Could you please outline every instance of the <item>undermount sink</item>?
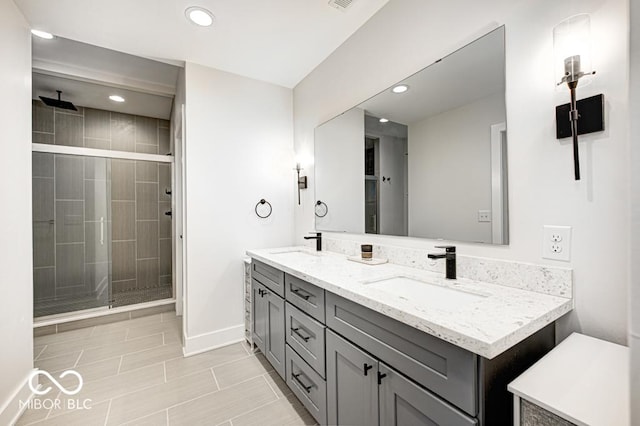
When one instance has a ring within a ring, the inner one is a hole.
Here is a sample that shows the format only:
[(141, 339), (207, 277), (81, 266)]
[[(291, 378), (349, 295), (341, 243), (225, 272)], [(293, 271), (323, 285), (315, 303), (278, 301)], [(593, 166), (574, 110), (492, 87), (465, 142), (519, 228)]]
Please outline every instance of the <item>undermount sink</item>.
[(320, 256), (320, 252), (312, 251), (304, 249), (291, 249), (287, 250), (282, 250), (271, 252), (270, 254), (274, 255), (295, 254), (300, 254), (312, 256)]
[(408, 301), (420, 301), (421, 304), (426, 303), (433, 306), (448, 310), (454, 310), (483, 299), (489, 296), (435, 284), (425, 281), (405, 276), (393, 276), (395, 277), (385, 278), (362, 282), (368, 287), (375, 288)]

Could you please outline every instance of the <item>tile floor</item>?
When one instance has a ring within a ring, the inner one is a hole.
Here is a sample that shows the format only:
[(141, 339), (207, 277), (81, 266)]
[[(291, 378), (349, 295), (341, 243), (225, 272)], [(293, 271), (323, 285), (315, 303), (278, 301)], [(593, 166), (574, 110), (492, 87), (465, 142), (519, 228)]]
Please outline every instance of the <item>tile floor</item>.
[[(71, 375), (58, 380), (61, 371), (73, 368), (83, 376), (84, 384), (79, 394), (66, 397), (46, 377), (39, 375), (40, 383), (53, 389), (50, 393), (39, 398), (34, 404), (40, 403), (47, 408), (29, 408), (16, 424), (59, 425), (222, 425), (227, 426), (262, 425), (316, 424), (312, 418), (261, 354), (253, 354), (245, 343), (240, 343), (186, 358), (182, 356), (180, 322), (173, 311), (159, 314), (34, 338), (35, 367), (48, 371), (68, 390), (77, 386), (77, 379)], [(69, 403), (83, 404), (87, 399), (91, 400), (84, 410), (69, 408)], [(49, 407), (50, 401), (60, 399), (60, 407)]]

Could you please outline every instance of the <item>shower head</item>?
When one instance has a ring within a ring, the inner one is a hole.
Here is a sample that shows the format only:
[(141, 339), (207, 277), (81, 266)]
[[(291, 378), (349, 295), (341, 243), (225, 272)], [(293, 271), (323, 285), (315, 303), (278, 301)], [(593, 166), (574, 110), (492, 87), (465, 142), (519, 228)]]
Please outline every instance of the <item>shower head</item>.
[(56, 90), (58, 95), (58, 99), (44, 97), (40, 95), (40, 99), (48, 106), (55, 107), (55, 108), (71, 110), (77, 111), (77, 109), (73, 103), (66, 101), (61, 101), (61, 95), (62, 91)]

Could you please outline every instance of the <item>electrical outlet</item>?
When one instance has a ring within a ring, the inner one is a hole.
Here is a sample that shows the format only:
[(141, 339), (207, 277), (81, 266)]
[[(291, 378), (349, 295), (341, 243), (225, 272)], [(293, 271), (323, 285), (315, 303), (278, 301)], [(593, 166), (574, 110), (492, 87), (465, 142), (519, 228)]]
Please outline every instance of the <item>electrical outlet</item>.
[(553, 226), (545, 225), (543, 228), (543, 236), (542, 257), (548, 259), (566, 261), (570, 261), (571, 245), (571, 226)]
[(562, 233), (556, 231), (551, 233), (550, 240), (553, 242), (562, 242), (563, 238), (562, 237)]
[(478, 222), (491, 222), (491, 211), (489, 210), (478, 210)]

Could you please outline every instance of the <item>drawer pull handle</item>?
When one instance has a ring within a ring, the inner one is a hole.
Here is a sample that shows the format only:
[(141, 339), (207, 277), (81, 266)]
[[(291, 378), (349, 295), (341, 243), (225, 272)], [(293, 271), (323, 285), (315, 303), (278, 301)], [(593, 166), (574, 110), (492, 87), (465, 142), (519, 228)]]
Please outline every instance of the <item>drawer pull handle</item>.
[(313, 294), (307, 292), (300, 288), (295, 288), (294, 290), (293, 286), (291, 292), (298, 296), (298, 297), (303, 298), (303, 299), (308, 301), (311, 296), (313, 296)]
[(378, 372), (378, 385), (381, 385), (382, 383), (382, 379), (387, 376), (387, 374)]
[(306, 386), (299, 378), (299, 376), (303, 373), (300, 373), (296, 374), (292, 374), (292, 378), (308, 393), (311, 393), (311, 389), (313, 388), (313, 385)]
[(364, 376), (367, 376), (368, 374), (368, 370), (372, 369), (373, 367), (373, 365), (369, 365), (366, 363), (364, 363)]
[(306, 336), (302, 335), (299, 331), (301, 328), (302, 327), (298, 327), (294, 328), (291, 328), (291, 331), (306, 342), (308, 342), (311, 337), (312, 336)]

